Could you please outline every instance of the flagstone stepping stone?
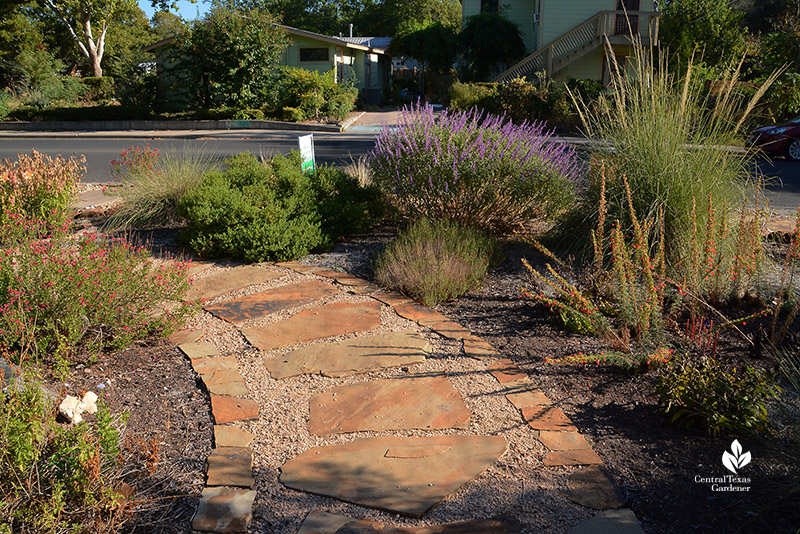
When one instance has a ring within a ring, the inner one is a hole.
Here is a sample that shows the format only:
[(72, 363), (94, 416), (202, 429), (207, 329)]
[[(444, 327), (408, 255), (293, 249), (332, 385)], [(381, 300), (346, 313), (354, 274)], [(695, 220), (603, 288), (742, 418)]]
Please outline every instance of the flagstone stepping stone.
[(318, 511), (310, 511), (303, 521), (297, 534), (335, 534), (338, 529), (355, 520), (349, 517)]
[(206, 487), (203, 491), (197, 510), (192, 520), (192, 529), (196, 531), (225, 533), (246, 533), (252, 520), (252, 507), (256, 495), (256, 491), (225, 487)]
[(190, 343), (196, 343), (205, 334), (199, 330), (180, 330), (175, 332), (168, 337), (168, 341), (174, 344), (178, 345)]
[(368, 372), (377, 369), (401, 366), (424, 362), (426, 352), (430, 350), (430, 343), (417, 333), (412, 331), (403, 331), (351, 338), (335, 342), (306, 346), (280, 356), (264, 358), (264, 363), (273, 378), (282, 379), (303, 374), (317, 374), (330, 377), (339, 377)]
[(231, 371), (238, 372), (238, 361), (235, 355), (224, 356), (197, 358), (192, 360), (192, 366), (195, 372), (202, 375), (205, 374), (212, 374), (223, 371)]
[(186, 268), (188, 277), (192, 277), (208, 269), (214, 265), (214, 263), (204, 262), (186, 262), (187, 268)]
[(376, 302), (363, 302), (359, 303), (335, 303), (302, 311), (287, 319), (263, 326), (246, 328), (241, 331), (250, 344), (262, 350), (269, 350), (289, 345), (322, 338), (375, 329), (380, 325), (380, 304)]
[(543, 460), (543, 464), (547, 466), (590, 465), (597, 465), (602, 464), (602, 460), (593, 450), (567, 450), (561, 451), (548, 452)]
[(463, 347), (465, 355), (472, 358), (482, 360), (492, 358), (496, 358), (499, 352), (487, 342), (475, 336), (471, 336), (463, 339)]
[(232, 291), (253, 285), (262, 284), (281, 277), (283, 274), (273, 269), (259, 267), (252, 265), (247, 265), (223, 271), (195, 280), (191, 285), (188, 298), (197, 299), (211, 299)]
[(254, 419), (258, 417), (259, 409), (258, 404), (252, 400), (243, 398), (211, 394), (212, 415), (214, 419), (215, 424), (219, 425), (237, 421)]
[(338, 273), (338, 275), (334, 277), (335, 281), (340, 284), (346, 286), (360, 286), (372, 284), (368, 280), (352, 275), (345, 273)]
[(573, 431), (577, 432), (577, 428), (573, 425), (571, 421), (563, 412), (560, 408), (551, 405), (549, 406), (541, 406), (527, 407), (522, 409), (522, 414), (523, 418), (533, 430), (556, 431)]
[(252, 473), (253, 453), (250, 448), (234, 447), (216, 447), (207, 458), (207, 486), (224, 486), (253, 488), (254, 483)]
[(214, 441), (215, 447), (250, 447), (256, 435), (251, 433), (230, 425), (214, 425)]
[(442, 321), (431, 323), (427, 325), (431, 330), (444, 337), (458, 341), (468, 338), (472, 335), (470, 331), (454, 321), (446, 320), (447, 321)]
[(570, 530), (568, 534), (644, 534), (642, 527), (632, 510), (628, 508), (623, 508), (618, 510), (610, 510), (602, 512), (591, 518), (579, 524)]
[(404, 304), (399, 304), (394, 306), (395, 311), (402, 317), (416, 322), (421, 325), (426, 326), (436, 323), (446, 322), (450, 320), (438, 312), (428, 307), (415, 303), (412, 302)]
[(568, 481), (570, 489), (567, 498), (580, 505), (596, 509), (612, 509), (621, 508), (625, 503), (606, 474), (597, 466), (589, 466), (572, 474)]
[(527, 380), (528, 377), (526, 373), (522, 372), (513, 362), (513, 361), (507, 358), (503, 358), (497, 363), (489, 367), (490, 372), (499, 382), (504, 384), (507, 383)]
[(181, 344), (177, 347), (191, 360), (192, 360), (219, 355), (219, 352), (215, 345), (208, 343), (189, 342)]
[(310, 432), (317, 435), (362, 431), (381, 431), (385, 430), (462, 428), (467, 425), (471, 414), (465, 403), (446, 377), (408, 377), (378, 380), (336, 387), (310, 399), (310, 414), (308, 426)]
[(202, 374), (201, 378), (206, 388), (211, 394), (218, 395), (239, 397), (246, 396), (249, 392), (241, 376), (237, 371), (231, 369), (208, 374)]
[(531, 389), (533, 390), (515, 392), (506, 394), (506, 398), (518, 409), (530, 408), (531, 407), (552, 405), (552, 402), (544, 393), (537, 389)]
[(549, 431), (541, 430), (537, 438), (545, 447), (552, 451), (581, 450), (591, 450), (591, 447), (585, 439), (580, 433), (575, 432)]
[(375, 299), (387, 305), (395, 307), (402, 304), (408, 304), (413, 302), (411, 299), (402, 294), (398, 292), (392, 291), (382, 291), (384, 292), (375, 293), (370, 296)]
[(413, 517), (420, 517), (447, 496), (476, 477), (508, 450), (503, 436), (437, 436), (420, 438), (384, 437), (360, 439), (348, 443), (312, 448), (286, 463), (281, 469), (280, 481), (289, 488), (332, 497), (343, 501), (403, 514)]
[(248, 320), (262, 317), (280, 311), (299, 306), (336, 294), (338, 291), (331, 285), (316, 281), (294, 284), (289, 284), (262, 292), (212, 305), (204, 306), (205, 310), (219, 318), (231, 323), (239, 323)]

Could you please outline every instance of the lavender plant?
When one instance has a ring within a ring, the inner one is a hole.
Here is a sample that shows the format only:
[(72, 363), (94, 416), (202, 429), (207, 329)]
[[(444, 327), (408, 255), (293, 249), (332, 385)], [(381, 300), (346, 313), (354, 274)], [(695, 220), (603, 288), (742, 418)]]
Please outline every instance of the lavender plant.
[(515, 125), (503, 117), (487, 115), (474, 109), (466, 112), (443, 112), (437, 120), (431, 108), (417, 104), (402, 109), (397, 129), (384, 128), (378, 137), (371, 155), (371, 168), (375, 182), (401, 214), (414, 218), (423, 217), (433, 220), (449, 220), (495, 233), (507, 232), (536, 217), (552, 217), (568, 207), (574, 199), (575, 191), (582, 186), (583, 175), (582, 166), (571, 148), (557, 142), (543, 123), (524, 123)]

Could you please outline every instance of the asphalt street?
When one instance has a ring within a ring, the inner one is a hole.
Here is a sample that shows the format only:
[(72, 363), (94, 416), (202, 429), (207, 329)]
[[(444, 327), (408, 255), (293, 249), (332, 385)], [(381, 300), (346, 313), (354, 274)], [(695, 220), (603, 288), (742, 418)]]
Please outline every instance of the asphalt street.
[[(199, 132), (150, 132), (143, 134), (129, 131), (123, 135), (96, 133), (73, 133), (16, 135), (5, 132), (0, 139), (0, 159), (15, 158), (18, 153), (29, 152), (34, 149), (52, 156), (60, 155), (85, 154), (87, 171), (85, 182), (106, 182), (111, 180), (110, 160), (118, 158), (121, 151), (129, 147), (149, 143), (160, 150), (189, 151), (200, 151), (220, 160), (237, 153), (248, 151), (254, 154), (267, 156), (278, 153), (287, 153), (298, 146), (298, 137), (306, 132), (276, 131), (235, 131)], [(772, 209), (787, 214), (794, 212), (800, 204), (800, 162), (760, 159), (755, 164), (766, 179), (765, 189)], [(314, 133), (316, 158), (318, 163), (347, 163), (369, 152), (374, 145), (375, 132), (353, 133)]]
[[(0, 139), (0, 159), (14, 159), (18, 153), (29, 153), (33, 149), (51, 156), (85, 155), (87, 172), (83, 181), (90, 182), (107, 182), (112, 179), (110, 160), (119, 158), (121, 151), (132, 146), (143, 146), (148, 143), (162, 151), (199, 152), (220, 160), (235, 154), (248, 151), (255, 155), (269, 156), (278, 153), (285, 153), (298, 148), (298, 137), (306, 132), (284, 132), (257, 133), (250, 136), (246, 134), (233, 135), (227, 132), (204, 134), (184, 134), (180, 137), (123, 137), (77, 136), (65, 132), (55, 137), (38, 136), (34, 137), (17, 137), (5, 136)], [(374, 134), (314, 134), (316, 160), (318, 164), (331, 163), (346, 163), (368, 152), (374, 145)]]

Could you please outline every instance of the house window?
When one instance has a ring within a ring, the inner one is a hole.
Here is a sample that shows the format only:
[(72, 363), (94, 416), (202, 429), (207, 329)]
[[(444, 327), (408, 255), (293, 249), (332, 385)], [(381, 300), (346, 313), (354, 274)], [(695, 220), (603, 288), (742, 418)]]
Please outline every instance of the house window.
[(486, 12), (499, 13), (499, 0), (481, 0), (480, 7), (480, 12)]
[(328, 48), (324, 47), (308, 47), (299, 49), (299, 56), (300, 62), (327, 62), (329, 59), (329, 55)]

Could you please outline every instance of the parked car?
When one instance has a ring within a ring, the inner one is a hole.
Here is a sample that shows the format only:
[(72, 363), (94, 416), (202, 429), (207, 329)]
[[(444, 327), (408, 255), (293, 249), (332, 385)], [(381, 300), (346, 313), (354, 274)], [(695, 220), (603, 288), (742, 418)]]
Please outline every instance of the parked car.
[(785, 156), (790, 160), (800, 161), (800, 117), (796, 117), (785, 122), (768, 126), (762, 126), (754, 129), (746, 141), (746, 147), (755, 147), (767, 154), (771, 156)]

